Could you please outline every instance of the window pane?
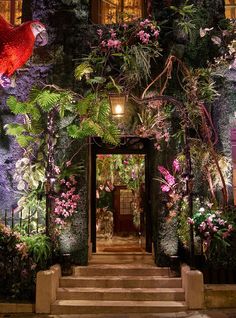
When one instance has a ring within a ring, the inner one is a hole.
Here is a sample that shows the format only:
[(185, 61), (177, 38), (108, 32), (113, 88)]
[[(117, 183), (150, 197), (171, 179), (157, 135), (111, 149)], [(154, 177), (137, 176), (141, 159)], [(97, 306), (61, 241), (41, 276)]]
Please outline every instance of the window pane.
[(0, 3), (0, 13), (9, 23), (10, 21), (10, 0), (1, 0)]
[(22, 0), (17, 0), (15, 3), (15, 22), (13, 23), (18, 24), (22, 23), (21, 22), (22, 10)]
[(101, 0), (101, 23), (106, 24), (108, 24), (117, 23), (120, 17), (122, 17), (124, 21), (129, 21), (135, 18), (139, 18), (142, 17), (142, 0)]
[(101, 20), (102, 24), (110, 24), (115, 23), (117, 22), (118, 6), (118, 0), (108, 1), (110, 0), (102, 0), (101, 13), (102, 18)]
[(235, 19), (236, 17), (236, 0), (225, 0), (225, 12), (226, 18), (233, 19)]
[(127, 21), (131, 20), (135, 18), (141, 18), (142, 16), (142, 4), (141, 0), (124, 0), (124, 6), (123, 10), (124, 14), (124, 20)]

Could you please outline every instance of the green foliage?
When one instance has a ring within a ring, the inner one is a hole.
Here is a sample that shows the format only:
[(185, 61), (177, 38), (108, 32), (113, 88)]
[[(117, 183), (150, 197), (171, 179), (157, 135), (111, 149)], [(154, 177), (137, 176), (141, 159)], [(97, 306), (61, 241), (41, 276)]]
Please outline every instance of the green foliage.
[(90, 94), (79, 102), (76, 106), (78, 111), (83, 118), (78, 125), (74, 124), (68, 126), (67, 131), (70, 137), (75, 138), (83, 139), (89, 136), (98, 136), (102, 138), (107, 142), (113, 144), (118, 144), (119, 136), (119, 131), (117, 127), (111, 118), (110, 107), (107, 98), (97, 98), (95, 94)]
[(192, 39), (193, 32), (196, 27), (194, 22), (192, 19), (195, 13), (196, 13), (196, 9), (194, 5), (192, 4), (189, 5), (188, 2), (190, 1), (186, 0), (184, 4), (180, 5), (179, 7), (171, 6), (170, 7), (177, 15), (177, 25), (182, 32), (191, 39)]
[(48, 112), (54, 108), (56, 108), (57, 107), (59, 102), (60, 102), (61, 96), (61, 94), (59, 93), (52, 92), (48, 90), (44, 90), (37, 96), (36, 101), (37, 103), (43, 111)]
[(91, 73), (93, 72), (93, 68), (91, 66), (88, 61), (86, 61), (82, 63), (75, 68), (75, 77), (77, 80), (81, 80), (83, 77), (84, 76), (86, 77), (87, 76)]
[(41, 267), (39, 268), (45, 269), (51, 256), (51, 247), (50, 238), (45, 235), (39, 234), (35, 235), (22, 237), (22, 241), (26, 243), (28, 248), (28, 252), (34, 261), (36, 263)]

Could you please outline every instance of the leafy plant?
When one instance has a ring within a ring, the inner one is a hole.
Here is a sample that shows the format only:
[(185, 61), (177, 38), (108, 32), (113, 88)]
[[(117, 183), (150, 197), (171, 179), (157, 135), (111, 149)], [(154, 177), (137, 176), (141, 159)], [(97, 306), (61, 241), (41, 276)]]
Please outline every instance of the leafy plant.
[(51, 245), (50, 238), (45, 235), (39, 234), (35, 235), (22, 237), (22, 241), (26, 243), (28, 250), (29, 255), (30, 255), (35, 263), (39, 265), (41, 269), (45, 269), (47, 266), (48, 262), (51, 257)]
[(151, 77), (151, 62), (160, 56), (160, 49), (158, 41), (159, 29), (155, 21), (147, 19), (142, 21), (138, 20), (126, 24), (122, 22), (111, 28), (98, 29), (98, 44), (91, 52), (84, 62), (77, 66), (75, 70), (75, 77), (80, 80), (85, 77), (87, 83), (91, 85), (94, 91), (103, 90), (120, 90), (124, 89), (128, 91), (138, 85), (141, 87), (143, 83), (147, 83)]
[(218, 258), (221, 253), (225, 254), (229, 246), (230, 248), (230, 238), (234, 230), (235, 232), (235, 225), (223, 213), (219, 210), (211, 210), (207, 207), (206, 211), (203, 207), (194, 213), (193, 218), (189, 218), (188, 222), (194, 226), (194, 230), (197, 236), (201, 238), (203, 246), (203, 251), (207, 259), (212, 260), (216, 262)]

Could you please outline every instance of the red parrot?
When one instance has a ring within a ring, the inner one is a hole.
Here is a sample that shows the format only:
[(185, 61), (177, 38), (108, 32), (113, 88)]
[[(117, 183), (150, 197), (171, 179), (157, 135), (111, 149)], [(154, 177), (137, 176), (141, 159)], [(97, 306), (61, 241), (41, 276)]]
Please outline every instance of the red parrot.
[(10, 24), (0, 15), (0, 85), (3, 87), (9, 87), (11, 83), (10, 78), (15, 71), (19, 68), (25, 64), (32, 54), (35, 42), (41, 46), (46, 45), (48, 39), (46, 29), (44, 25), (38, 21), (28, 21), (24, 23), (19, 26), (14, 26)]

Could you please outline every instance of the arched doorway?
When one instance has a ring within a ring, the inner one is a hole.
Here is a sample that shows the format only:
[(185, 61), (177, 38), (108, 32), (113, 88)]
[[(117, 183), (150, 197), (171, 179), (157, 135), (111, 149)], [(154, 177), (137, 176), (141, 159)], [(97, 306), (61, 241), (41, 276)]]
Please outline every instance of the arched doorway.
[[(130, 136), (121, 138), (120, 146), (115, 147), (102, 142), (100, 138), (94, 138), (91, 140), (90, 191), (90, 209), (91, 213), (90, 222), (91, 240), (93, 253), (100, 252), (142, 251), (147, 252), (151, 252), (152, 246), (151, 221), (151, 212), (149, 206), (150, 201), (149, 196), (149, 139)], [(136, 185), (130, 184), (135, 181)], [(117, 171), (120, 169), (124, 171)]]

